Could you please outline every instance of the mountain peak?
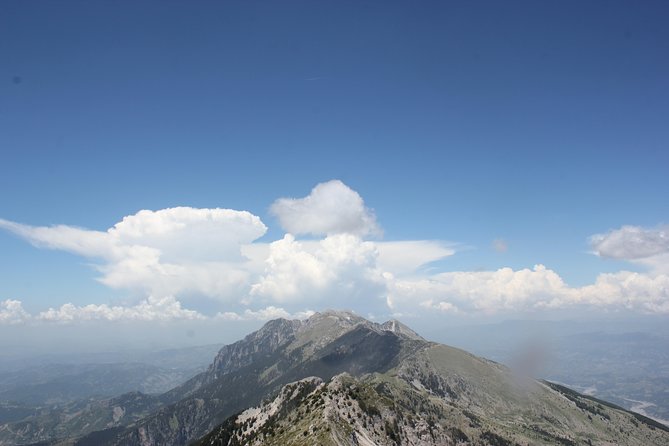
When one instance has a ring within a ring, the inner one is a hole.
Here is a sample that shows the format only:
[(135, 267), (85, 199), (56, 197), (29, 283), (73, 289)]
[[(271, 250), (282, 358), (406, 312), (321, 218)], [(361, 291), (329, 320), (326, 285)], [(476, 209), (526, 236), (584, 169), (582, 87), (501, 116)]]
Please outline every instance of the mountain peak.
[(360, 322), (366, 320), (350, 310), (343, 310), (327, 309), (322, 312), (318, 312), (311, 316), (308, 320), (314, 319), (329, 318), (342, 320), (354, 323)]
[(417, 446), (452, 444), (589, 444), (668, 445), (669, 435), (661, 425), (636, 414), (627, 413), (612, 405), (557, 386), (537, 382), (519, 387), (511, 371), (505, 367), (452, 347), (426, 341), (401, 322), (392, 320), (380, 324), (369, 321), (349, 311), (326, 310), (304, 321), (280, 319), (267, 322), (260, 330), (222, 349), (209, 369), (160, 398), (165, 405), (158, 411), (124, 428), (104, 432), (108, 440), (100, 441), (92, 437), (79, 445), (131, 446), (186, 445), (206, 434), (197, 445), (244, 444), (252, 446), (279, 446), (287, 444), (317, 444), (325, 446), (402, 444)]
[(331, 340), (334, 336), (338, 336), (358, 325), (362, 325), (376, 332), (390, 332), (402, 338), (413, 340), (426, 341), (423, 338), (410, 328), (396, 319), (392, 319), (381, 324), (372, 322), (364, 318), (349, 310), (339, 310), (329, 309), (322, 312), (316, 313), (301, 324), (300, 331), (304, 331), (315, 330), (318, 336), (327, 335), (324, 337)]
[(423, 338), (410, 328), (396, 319), (392, 319), (387, 321), (380, 325), (383, 330), (389, 331), (404, 337), (414, 340), (419, 340), (424, 341), (425, 339)]

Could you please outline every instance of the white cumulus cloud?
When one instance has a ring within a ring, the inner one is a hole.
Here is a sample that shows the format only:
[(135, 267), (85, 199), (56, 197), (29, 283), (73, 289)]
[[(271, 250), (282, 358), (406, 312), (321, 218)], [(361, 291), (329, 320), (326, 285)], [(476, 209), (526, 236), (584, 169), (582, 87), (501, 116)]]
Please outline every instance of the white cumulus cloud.
[(314, 311), (308, 310), (294, 313), (290, 313), (283, 308), (272, 306), (268, 306), (268, 307), (254, 311), (255, 310), (247, 309), (240, 313), (234, 312), (221, 312), (214, 316), (218, 319), (235, 321), (252, 320), (256, 320), (263, 321), (280, 318), (291, 319), (306, 319), (316, 313)]
[(270, 253), (266, 263), (265, 274), (252, 286), (251, 293), (252, 297), (281, 302), (294, 302), (304, 300), (318, 300), (323, 301), (336, 298), (339, 306), (347, 301), (365, 298), (371, 299), (385, 293), (385, 281), (383, 272), (376, 266), (377, 251), (374, 242), (364, 241), (355, 235), (347, 234), (331, 235), (318, 242), (301, 242), (296, 240), (292, 234), (286, 234), (284, 238), (270, 244)]
[[(355, 308), (362, 313), (391, 311), (406, 314), (423, 311), (438, 311), (470, 314), (585, 307), (669, 314), (669, 225), (648, 229), (629, 225), (589, 239), (595, 253), (601, 256), (631, 261), (649, 267), (649, 273), (620, 272), (598, 275), (592, 285), (571, 288), (557, 272), (542, 265), (523, 269), (502, 268), (492, 271), (457, 271), (434, 273), (437, 261), (454, 254), (456, 245), (427, 240), (369, 241), (363, 237), (381, 232), (372, 211), (366, 207), (360, 195), (338, 180), (317, 184), (306, 198), (281, 198), (270, 207), (288, 233), (282, 238), (270, 243), (256, 241), (268, 231), (260, 218), (246, 211), (178, 207), (155, 211), (143, 210), (125, 217), (104, 232), (69, 226), (31, 226), (0, 219), (0, 226), (39, 247), (66, 251), (94, 260), (100, 282), (110, 287), (149, 297), (131, 306), (96, 304), (78, 306), (68, 303), (30, 316), (17, 300), (0, 301), (0, 323), (97, 321), (153, 321), (187, 319), (264, 320), (276, 317), (302, 317), (298, 309), (313, 306)], [(180, 300), (194, 296), (218, 299), (225, 310), (210, 318), (182, 306)], [(493, 245), (500, 253), (507, 248), (506, 241), (496, 240)], [(317, 239), (299, 240), (299, 235), (321, 236)]]
[(636, 272), (621, 271), (614, 273), (599, 274), (594, 284), (577, 289), (574, 302), (605, 307), (621, 308), (648, 313), (658, 313), (669, 314), (669, 275), (661, 274), (653, 276)]
[(426, 278), (414, 280), (398, 280), (394, 285), (388, 302), (393, 307), (409, 302), (413, 302), (424, 307), (453, 311), (482, 311), (490, 313), (500, 311), (529, 309), (554, 296), (561, 296), (567, 288), (565, 284), (558, 274), (542, 265), (537, 265), (532, 269), (514, 270), (510, 268), (502, 268), (495, 271), (468, 271), (440, 273)]
[(34, 323), (48, 323), (52, 322), (66, 324), (87, 321), (100, 321), (115, 322), (119, 321), (162, 322), (180, 320), (203, 320), (208, 318), (196, 311), (184, 308), (178, 300), (172, 296), (158, 297), (151, 296), (133, 305), (111, 305), (103, 304), (99, 305), (93, 304), (78, 306), (71, 303), (64, 304), (57, 308), (52, 308), (32, 315), (25, 311), (21, 301), (10, 299), (0, 302), (0, 324), (17, 324), (29, 322)]
[(65, 304), (58, 308), (51, 308), (38, 314), (35, 320), (50, 322), (67, 323), (85, 321), (143, 321), (147, 322), (154, 321), (191, 320), (206, 319), (206, 317), (196, 311), (183, 308), (180, 302), (172, 296), (158, 297), (151, 296), (133, 306), (111, 306), (104, 304), (99, 305), (91, 304), (83, 306), (76, 306), (70, 303)]
[(414, 274), (418, 269), (431, 263), (453, 255), (456, 253), (454, 248), (439, 241), (427, 240), (405, 240), (407, 241), (376, 242), (375, 245), (378, 252), (377, 264), (383, 270), (399, 276), (409, 274)]
[(143, 210), (122, 220), (106, 231), (97, 231), (62, 225), (46, 227), (34, 227), (0, 219), (0, 227), (10, 231), (26, 239), (35, 246), (66, 251), (103, 262), (96, 266), (102, 274), (99, 280), (111, 288), (139, 290), (154, 295), (175, 295), (185, 292), (197, 293), (223, 298), (235, 296), (248, 285), (249, 277), (253, 268), (250, 260), (242, 255), (242, 247), (263, 235), (267, 229), (260, 218), (248, 212), (225, 209), (199, 209), (187, 207), (179, 207), (155, 211)]
[(37, 324), (48, 324), (71, 325), (84, 322), (140, 322), (144, 323), (159, 322), (188, 321), (215, 321), (219, 320), (232, 321), (264, 321), (277, 318), (298, 319), (305, 319), (313, 315), (314, 311), (308, 310), (296, 311), (292, 313), (281, 307), (269, 306), (255, 310), (248, 308), (239, 312), (225, 311), (210, 317), (193, 310), (184, 308), (181, 303), (173, 296), (158, 297), (151, 296), (133, 305), (123, 305), (91, 304), (79, 306), (69, 303), (31, 315), (24, 310), (21, 301), (15, 300), (7, 300), (0, 302), (0, 325), (13, 325), (26, 323)]
[(669, 225), (663, 225), (653, 228), (646, 228), (628, 225), (604, 234), (596, 234), (589, 239), (594, 253), (602, 257), (629, 261), (646, 267), (650, 269), (651, 274), (669, 274)]
[(597, 234), (591, 237), (590, 241), (595, 253), (601, 256), (618, 259), (633, 260), (645, 258), (661, 254), (669, 253), (669, 225), (665, 225), (650, 229), (637, 226), (624, 226), (619, 229), (612, 230), (604, 234)]
[(0, 302), (0, 324), (17, 324), (22, 323), (30, 319), (30, 315), (23, 309), (22, 302), (17, 300), (8, 299)]
[(557, 272), (537, 264), (533, 269), (514, 270), (510, 268), (477, 272), (468, 271), (443, 273), (420, 279), (399, 280), (393, 283), (387, 302), (392, 310), (409, 311), (417, 307), (450, 312), (489, 313), (584, 307), (617, 310), (630, 310), (645, 313), (669, 313), (669, 275), (652, 276), (645, 274), (623, 271), (612, 274), (600, 274), (593, 284), (582, 287), (569, 287)]
[(380, 234), (381, 230), (377, 224), (374, 213), (366, 207), (361, 196), (338, 179), (316, 185), (309, 195), (303, 198), (280, 198), (273, 203), (270, 210), (278, 218), (281, 225), (287, 232), (297, 235), (303, 234), (316, 235), (328, 235), (342, 233), (348, 233), (363, 236), (371, 234)]

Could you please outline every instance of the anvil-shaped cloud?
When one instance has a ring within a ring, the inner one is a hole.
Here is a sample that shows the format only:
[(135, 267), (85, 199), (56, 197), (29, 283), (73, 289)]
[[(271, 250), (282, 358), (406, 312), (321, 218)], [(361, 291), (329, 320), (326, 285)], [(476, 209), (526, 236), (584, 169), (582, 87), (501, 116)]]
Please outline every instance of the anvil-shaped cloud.
[[(454, 244), (431, 240), (382, 241), (365, 239), (382, 233), (374, 215), (357, 192), (337, 180), (316, 185), (308, 196), (301, 198), (279, 198), (270, 208), (287, 234), (280, 239), (269, 243), (258, 241), (268, 229), (258, 216), (246, 211), (179, 207), (154, 211), (143, 210), (126, 217), (105, 231), (92, 230), (63, 225), (38, 227), (0, 219), (0, 227), (25, 239), (37, 247), (67, 251), (94, 261), (101, 283), (115, 289), (130, 290), (145, 297), (127, 306), (100, 304), (77, 306), (66, 303), (33, 316), (24, 311), (19, 300), (0, 301), (0, 323), (19, 323), (31, 320), (71, 322), (78, 320), (163, 320), (217, 317), (229, 320), (266, 318), (275, 315), (305, 315), (313, 307), (348, 307), (363, 312), (384, 312), (414, 313), (426, 311), (469, 312), (494, 312), (582, 306), (669, 313), (669, 277), (665, 274), (667, 250), (665, 229), (649, 230), (627, 227), (591, 238), (593, 248), (601, 255), (633, 260), (649, 258), (650, 273), (621, 272), (600, 275), (592, 285), (578, 288), (569, 287), (556, 272), (541, 265), (528, 269), (501, 268), (495, 271), (465, 271), (430, 273), (421, 267), (455, 253)], [(215, 300), (222, 308), (218, 315), (207, 316), (183, 307), (180, 301), (191, 296)], [(318, 238), (299, 239), (300, 234)]]

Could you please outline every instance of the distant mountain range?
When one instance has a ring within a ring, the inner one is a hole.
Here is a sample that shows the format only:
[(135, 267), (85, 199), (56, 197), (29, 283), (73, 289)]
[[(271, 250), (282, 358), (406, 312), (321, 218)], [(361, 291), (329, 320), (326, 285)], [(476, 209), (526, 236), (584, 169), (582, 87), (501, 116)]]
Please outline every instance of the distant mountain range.
[(67, 428), (41, 430), (37, 421), (28, 428), (25, 420), (0, 426), (0, 444), (159, 446), (164, 445), (397, 445), (511, 445), (558, 444), (567, 445), (596, 444), (669, 445), (669, 428), (650, 419), (555, 384), (515, 374), (506, 367), (452, 347), (427, 341), (397, 320), (378, 325), (349, 312), (326, 311), (303, 321), (279, 319), (270, 322), (244, 339), (221, 349), (208, 369), (168, 392), (153, 397), (136, 392), (70, 412)]

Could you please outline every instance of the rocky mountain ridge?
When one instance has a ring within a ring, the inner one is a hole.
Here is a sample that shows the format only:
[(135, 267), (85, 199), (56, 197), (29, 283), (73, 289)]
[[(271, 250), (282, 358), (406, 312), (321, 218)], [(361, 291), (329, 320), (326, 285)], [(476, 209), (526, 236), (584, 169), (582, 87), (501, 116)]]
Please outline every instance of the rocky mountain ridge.
[[(368, 373), (378, 369), (391, 366), (390, 362), (396, 359), (402, 343), (427, 342), (398, 322), (384, 326), (371, 322), (351, 312), (329, 310), (315, 315), (304, 321), (279, 319), (268, 322), (259, 330), (234, 343), (223, 347), (207, 370), (174, 389), (158, 397), (163, 407), (152, 414), (121, 429), (124, 423), (109, 428), (106, 434), (94, 433), (97, 444), (133, 445), (138, 444), (185, 444), (207, 433), (228, 416), (253, 404), (278, 391), (284, 384), (313, 374), (328, 379), (341, 372), (349, 372), (353, 374)], [(89, 444), (89, 436), (76, 440), (81, 444)], [(101, 436), (106, 443), (99, 443)]]
[(534, 391), (554, 396), (550, 408), (528, 403), (528, 410), (536, 412), (539, 416), (531, 417), (516, 414), (514, 418), (491, 416), (490, 412), (467, 404), (468, 410), (457, 403), (458, 395), (453, 389), (447, 392), (438, 384), (433, 390), (416, 383), (394, 382), (382, 376), (368, 376), (358, 379), (346, 374), (341, 374), (326, 382), (316, 377), (310, 377), (284, 386), (275, 399), (232, 416), (194, 446), (260, 446), (305, 445), (342, 446), (346, 445), (375, 446), (499, 445), (503, 446), (522, 445), (640, 445), (665, 444), (667, 432), (651, 420), (596, 400), (592, 400), (550, 383), (539, 383)]
[(187, 445), (204, 437), (200, 444), (224, 445), (247, 444), (416, 444), (602, 444), (669, 444), (669, 431), (619, 409), (566, 394), (548, 384), (513, 375), (506, 367), (457, 349), (424, 340), (411, 329), (396, 321), (376, 324), (349, 312), (328, 311), (316, 314), (304, 321), (274, 320), (238, 342), (223, 347), (207, 370), (184, 384), (158, 397), (163, 407), (148, 416), (79, 438), (51, 441), (47, 444), (74, 445), (115, 445), (132, 446)]

